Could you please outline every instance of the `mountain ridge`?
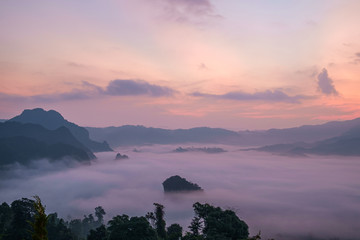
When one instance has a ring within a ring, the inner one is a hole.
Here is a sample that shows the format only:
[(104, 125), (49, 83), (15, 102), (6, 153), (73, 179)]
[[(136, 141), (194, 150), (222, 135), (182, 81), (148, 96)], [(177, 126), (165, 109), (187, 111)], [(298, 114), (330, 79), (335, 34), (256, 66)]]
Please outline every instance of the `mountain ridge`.
[(295, 156), (306, 156), (306, 154), (327, 155), (350, 156), (360, 156), (360, 127), (356, 126), (358, 127), (353, 128), (338, 136), (319, 141), (312, 143), (306, 143), (302, 142), (298, 143), (280, 144), (269, 145), (257, 148), (247, 149), (252, 150), (269, 152), (277, 154)]
[(112, 151), (109, 145), (105, 141), (101, 143), (94, 141), (89, 137), (89, 133), (86, 129), (66, 120), (61, 114), (54, 110), (45, 111), (44, 109), (40, 108), (36, 108), (34, 109), (25, 109), (21, 114), (10, 119), (5, 122), (12, 122), (29, 123), (38, 124), (50, 130), (54, 130), (59, 128), (63, 126), (69, 129), (69, 131), (73, 134), (75, 138), (92, 151), (97, 152), (108, 151)]
[(360, 117), (355, 119), (343, 121), (333, 121), (317, 125), (305, 125), (292, 128), (276, 129), (272, 129), (260, 131), (233, 131), (221, 128), (200, 127), (187, 129), (168, 129), (148, 127), (132, 125), (126, 125), (115, 127), (114, 126), (102, 128), (86, 127), (91, 137), (99, 141), (108, 141), (110, 145), (115, 147), (123, 145), (169, 144), (188, 143), (202, 143), (225, 144), (244, 146), (261, 146), (271, 144), (286, 144), (296, 142), (315, 142), (338, 136), (351, 129), (358, 126), (360, 129)]
[(66, 127), (62, 127), (52, 130), (47, 129), (42, 126), (37, 124), (13, 122), (7, 122), (3, 123), (0, 123), (0, 166), (17, 162), (22, 164), (26, 164), (33, 160), (44, 158), (56, 160), (65, 157), (70, 157), (80, 161), (89, 161), (96, 158), (94, 154), (85, 146), (76, 139)]

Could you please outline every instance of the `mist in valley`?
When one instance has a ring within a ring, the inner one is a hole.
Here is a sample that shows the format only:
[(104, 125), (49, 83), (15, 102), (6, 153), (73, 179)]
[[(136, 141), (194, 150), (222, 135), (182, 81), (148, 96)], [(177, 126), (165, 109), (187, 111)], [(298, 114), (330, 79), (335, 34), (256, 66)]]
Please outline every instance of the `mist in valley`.
[[(261, 231), (263, 239), (273, 238), (278, 239), (318, 239), (340, 238), (345, 239), (357, 239), (360, 215), (360, 178), (359, 174), (360, 168), (359, 159), (354, 157), (325, 157), (313, 156), (305, 158), (293, 158), (252, 151), (241, 151), (235, 146), (215, 145), (226, 150), (224, 153), (210, 154), (202, 152), (190, 152), (176, 153), (172, 151), (180, 145), (152, 145), (150, 146), (130, 146), (118, 148), (115, 152), (96, 153), (97, 159), (89, 165), (71, 163), (71, 161), (50, 163), (46, 160), (37, 161), (29, 167), (14, 166), (9, 170), (3, 172), (0, 183), (1, 201), (10, 203), (17, 198), (39, 195), (47, 208), (47, 212), (58, 212), (63, 219), (80, 218), (85, 214), (92, 213), (95, 207), (101, 205), (106, 211), (106, 221), (119, 214), (127, 214), (131, 216), (139, 216), (153, 210), (153, 202), (164, 204), (167, 224), (180, 223), (186, 230), (194, 213), (191, 205), (197, 201), (208, 203), (235, 211), (239, 217), (249, 225), (251, 236)], [(167, 194), (163, 192), (162, 182), (167, 178), (174, 175), (179, 175), (203, 188), (205, 192)], [(114, 160), (117, 152), (128, 155), (130, 159)], [(206, 147), (202, 145), (184, 145), (181, 147)]]

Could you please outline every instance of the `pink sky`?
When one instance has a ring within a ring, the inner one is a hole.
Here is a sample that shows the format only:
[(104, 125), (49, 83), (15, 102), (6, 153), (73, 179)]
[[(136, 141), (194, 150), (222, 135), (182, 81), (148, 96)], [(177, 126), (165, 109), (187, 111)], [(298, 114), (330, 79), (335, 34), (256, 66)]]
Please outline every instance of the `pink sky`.
[(360, 2), (356, 0), (289, 1), (285, 0), (264, 1), (212, 0), (133, 0), (79, 1), (41, 0), (27, 1), (0, 1), (0, 118), (7, 119), (20, 113), (23, 109), (39, 107), (57, 110), (67, 119), (83, 126), (102, 126), (132, 124), (170, 128), (185, 128), (199, 126), (221, 127), (233, 129), (262, 129), (274, 127), (287, 127), (360, 117), (360, 27)]

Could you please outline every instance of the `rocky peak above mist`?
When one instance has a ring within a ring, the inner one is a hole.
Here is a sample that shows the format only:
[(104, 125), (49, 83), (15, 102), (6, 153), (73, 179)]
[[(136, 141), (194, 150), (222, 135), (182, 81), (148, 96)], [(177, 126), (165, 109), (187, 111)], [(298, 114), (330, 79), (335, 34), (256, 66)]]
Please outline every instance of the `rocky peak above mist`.
[(68, 123), (61, 114), (56, 111), (52, 110), (46, 111), (44, 109), (40, 108), (36, 108), (34, 109), (26, 109), (19, 115), (9, 120), (10, 121), (20, 122), (23, 123), (32, 123), (41, 125), (46, 128), (52, 130), (53, 130), (60, 127), (65, 125)]
[(172, 192), (191, 191), (203, 191), (203, 189), (196, 184), (188, 181), (184, 178), (180, 177), (179, 175), (175, 175), (168, 178), (161, 184), (163, 184), (164, 192)]
[(117, 153), (115, 159), (115, 160), (128, 159), (129, 157), (127, 155), (123, 154), (123, 155), (119, 153)]
[(27, 123), (38, 124), (50, 130), (54, 130), (61, 127), (65, 127), (70, 130), (71, 134), (79, 141), (84, 145), (91, 150), (95, 152), (112, 151), (112, 150), (106, 141), (102, 142), (102, 143), (94, 141), (89, 138), (89, 133), (86, 129), (66, 120), (60, 113), (54, 110), (45, 111), (44, 109), (40, 108), (33, 109), (28, 109), (24, 110), (21, 114), (7, 121), (10, 122), (14, 122)]

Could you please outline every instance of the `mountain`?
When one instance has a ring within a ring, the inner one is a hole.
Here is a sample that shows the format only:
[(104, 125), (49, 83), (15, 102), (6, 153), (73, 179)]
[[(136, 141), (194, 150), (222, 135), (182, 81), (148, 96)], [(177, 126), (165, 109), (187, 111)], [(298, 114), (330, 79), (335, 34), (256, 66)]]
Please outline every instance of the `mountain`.
[(301, 143), (281, 144), (271, 145), (258, 148), (250, 149), (253, 150), (269, 152), (286, 155), (301, 155), (303, 156), (307, 154), (326, 155), (351, 156), (360, 156), (360, 127), (355, 127), (344, 133), (339, 136), (320, 141), (313, 143)]
[(109, 146), (106, 141), (102, 142), (102, 143), (94, 141), (89, 138), (89, 133), (86, 129), (68, 121), (64, 119), (61, 114), (53, 110), (46, 111), (40, 108), (37, 108), (32, 110), (28, 109), (24, 110), (21, 114), (7, 121), (8, 122), (12, 122), (29, 123), (38, 124), (50, 130), (54, 130), (62, 126), (68, 128), (75, 138), (92, 151), (94, 152), (111, 151), (113, 150)]
[(35, 159), (44, 158), (55, 160), (65, 157), (70, 157), (80, 161), (88, 161), (95, 158), (92, 152), (75, 138), (67, 128), (63, 127), (54, 130), (50, 130), (36, 124), (25, 124), (17, 122), (4, 122), (6, 123), (0, 123), (0, 165), (2, 165), (17, 162), (25, 164)]
[(164, 192), (172, 192), (191, 191), (202, 191), (203, 189), (196, 184), (193, 183), (188, 181), (184, 178), (181, 177), (177, 175), (173, 176), (172, 176), (166, 179), (163, 183)]
[(298, 127), (293, 128), (277, 129), (271, 129), (264, 131), (245, 131), (237, 132), (243, 137), (241, 138), (246, 139), (247, 143), (242, 145), (255, 146), (271, 144), (284, 144), (298, 142), (315, 142), (338, 136), (353, 129), (353, 128), (360, 127), (360, 118), (356, 118), (356, 119), (344, 121), (334, 121), (319, 125), (306, 125)]
[(331, 155), (354, 156), (360, 156), (360, 127), (355, 127), (337, 137), (330, 138), (316, 143), (315, 146), (309, 149), (305, 149), (305, 152), (324, 155)]
[(219, 128), (213, 128), (203, 127), (187, 129), (179, 129), (173, 130), (158, 128), (152, 128), (141, 126), (137, 126), (127, 125), (118, 127), (96, 128), (87, 127), (92, 138), (101, 141), (107, 140), (111, 146), (132, 145), (161, 144), (196, 143), (228, 144), (240, 146), (259, 146), (273, 144), (286, 144), (296, 142), (315, 142), (338, 136), (346, 132), (355, 127), (360, 126), (360, 118), (351, 120), (345, 121), (336, 121), (318, 125), (306, 125), (294, 128), (278, 129), (273, 129), (262, 131), (241, 131), (237, 132)]
[(42, 159), (44, 158), (52, 160), (58, 160), (67, 157), (69, 157), (78, 161), (87, 161), (91, 160), (88, 154), (83, 150), (64, 143), (48, 144), (34, 139), (21, 136), (15, 136), (17, 137), (0, 138), (0, 167), (5, 165), (12, 164), (16, 162), (25, 165), (29, 164), (33, 160)]
[(235, 141), (238, 136), (236, 132), (218, 128), (198, 127), (200, 128), (170, 130), (158, 128), (150, 128), (142, 126), (138, 126), (126, 125), (127, 126), (100, 128), (95, 128), (87, 127), (91, 137), (99, 141), (107, 140), (111, 146), (132, 145), (161, 144), (190, 143), (219, 143)]
[(214, 154), (226, 152), (224, 149), (216, 147), (206, 147), (198, 148), (190, 147), (182, 148), (184, 147), (179, 147), (172, 151), (172, 152), (176, 153), (193, 152), (201, 152), (210, 154)]

